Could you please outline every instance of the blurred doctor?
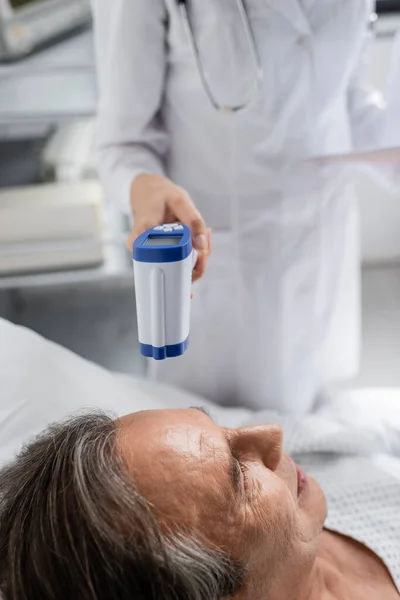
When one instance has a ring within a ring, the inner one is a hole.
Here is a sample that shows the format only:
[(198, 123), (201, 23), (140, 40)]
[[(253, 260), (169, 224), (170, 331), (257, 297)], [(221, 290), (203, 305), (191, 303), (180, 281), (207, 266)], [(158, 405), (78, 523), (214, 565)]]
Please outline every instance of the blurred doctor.
[[(204, 275), (195, 289), (190, 349), (182, 358), (151, 364), (157, 378), (205, 395), (217, 402), (300, 412), (310, 410), (319, 392), (331, 381), (351, 376), (357, 371), (359, 348), (359, 233), (356, 201), (350, 184), (336, 171), (301, 163), (302, 159), (376, 147), (381, 138), (386, 107), (378, 94), (366, 87), (362, 71), (374, 6), (370, 0), (94, 0), (94, 9), (100, 94), (98, 117), (99, 168), (109, 198), (134, 217), (131, 241), (146, 228), (168, 221), (182, 221), (192, 228), (194, 243), (201, 254), (194, 278)], [(210, 245), (209, 227), (212, 231), (213, 251), (206, 267)]]

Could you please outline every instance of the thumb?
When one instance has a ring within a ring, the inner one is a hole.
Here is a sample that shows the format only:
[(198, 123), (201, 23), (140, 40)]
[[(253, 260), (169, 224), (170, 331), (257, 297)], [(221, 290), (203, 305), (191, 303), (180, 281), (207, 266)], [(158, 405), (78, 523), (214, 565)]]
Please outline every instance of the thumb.
[(202, 219), (198, 219), (192, 222), (191, 227), (193, 242), (195, 249), (200, 253), (205, 254), (209, 254), (209, 236), (207, 228), (203, 220)]

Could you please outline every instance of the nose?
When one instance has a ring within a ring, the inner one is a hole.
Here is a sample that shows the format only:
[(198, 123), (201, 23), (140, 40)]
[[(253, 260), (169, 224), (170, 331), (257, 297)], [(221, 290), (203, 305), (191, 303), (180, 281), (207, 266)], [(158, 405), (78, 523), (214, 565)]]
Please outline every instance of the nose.
[(278, 425), (268, 425), (245, 427), (237, 429), (232, 433), (231, 442), (232, 449), (237, 457), (241, 457), (248, 460), (255, 460), (263, 462), (266, 467), (272, 471), (276, 470), (281, 461), (283, 452), (283, 431)]

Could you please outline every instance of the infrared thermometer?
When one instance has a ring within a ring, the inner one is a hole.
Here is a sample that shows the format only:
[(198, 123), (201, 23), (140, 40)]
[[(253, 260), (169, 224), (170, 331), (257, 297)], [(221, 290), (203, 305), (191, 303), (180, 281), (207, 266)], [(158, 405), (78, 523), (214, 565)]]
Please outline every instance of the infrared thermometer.
[(192, 245), (191, 231), (188, 227), (179, 223), (158, 226), (148, 230), (137, 238), (133, 247), (133, 257), (138, 329), (140, 351), (143, 356), (159, 360), (181, 356), (187, 350), (189, 342), (192, 276), (193, 269), (197, 261), (198, 254)]

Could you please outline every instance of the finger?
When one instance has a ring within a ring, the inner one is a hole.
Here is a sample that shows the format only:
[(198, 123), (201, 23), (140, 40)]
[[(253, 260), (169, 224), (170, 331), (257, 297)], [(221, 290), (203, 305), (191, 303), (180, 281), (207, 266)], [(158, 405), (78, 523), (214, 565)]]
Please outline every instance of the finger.
[(207, 254), (199, 254), (194, 270), (193, 269), (192, 281), (195, 282), (203, 276), (205, 271), (207, 262), (208, 256)]
[(207, 230), (207, 231), (208, 251), (210, 255), (211, 251), (212, 253), (212, 249), (211, 236), (212, 231), (209, 227)]
[[(193, 271), (193, 283), (199, 279), (204, 275), (206, 268), (209, 254), (210, 254), (212, 249), (211, 240), (211, 229), (207, 229), (208, 253), (199, 254), (196, 264)], [(198, 262), (200, 258), (200, 263)]]
[(177, 219), (186, 225), (191, 229), (194, 247), (201, 253), (208, 253), (208, 245), (207, 228), (205, 223), (199, 212), (188, 195), (182, 190), (179, 194), (170, 200), (170, 205)]
[(204, 222), (201, 218), (192, 222), (190, 226), (192, 232), (193, 244), (195, 248), (199, 253), (201, 255), (208, 255), (209, 251), (209, 244), (207, 230)]

